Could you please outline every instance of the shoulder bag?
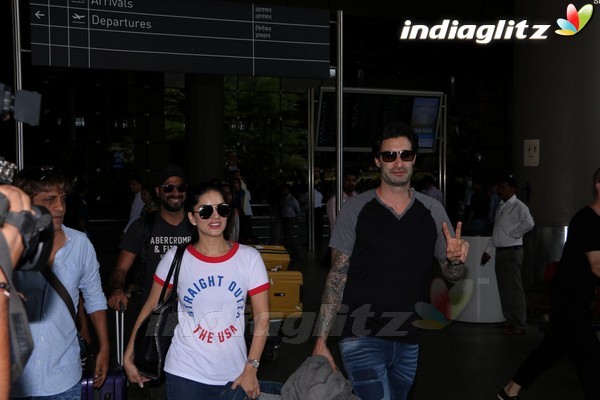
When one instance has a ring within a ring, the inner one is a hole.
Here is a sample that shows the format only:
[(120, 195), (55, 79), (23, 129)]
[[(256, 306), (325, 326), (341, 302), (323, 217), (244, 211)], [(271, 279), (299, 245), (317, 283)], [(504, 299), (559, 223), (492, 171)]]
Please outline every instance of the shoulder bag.
[(49, 267), (40, 271), (47, 281), (54, 289), (64, 302), (73, 320), (78, 333), (77, 335), (80, 348), (80, 354), (82, 369), (85, 370), (94, 370), (95, 366), (93, 362), (93, 353), (91, 350), (90, 344), (85, 341), (82, 336), (79, 336), (80, 326), (74, 304), (67, 290), (63, 284)]
[[(177, 310), (178, 306), (177, 287), (180, 266), (187, 244), (178, 247), (160, 295), (158, 304), (144, 319), (139, 326), (134, 339), (133, 352), (134, 362), (141, 376), (156, 380), (162, 376), (166, 354), (171, 343), (175, 328), (178, 323)], [(166, 290), (173, 275), (173, 282), (172, 289), (168, 296), (165, 300)]]

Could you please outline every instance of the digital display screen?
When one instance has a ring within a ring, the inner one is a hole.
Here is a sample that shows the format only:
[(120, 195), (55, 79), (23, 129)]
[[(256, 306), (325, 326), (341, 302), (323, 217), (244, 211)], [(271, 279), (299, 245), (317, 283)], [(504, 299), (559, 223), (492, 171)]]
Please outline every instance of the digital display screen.
[[(435, 152), (440, 129), (441, 109), (443, 93), (439, 92), (418, 92), (353, 88), (345, 88), (343, 99), (343, 145), (345, 151), (370, 152), (374, 140), (386, 123), (393, 121), (402, 121), (412, 126), (419, 139), (419, 152), (426, 153)], [(322, 88), (320, 97), (317, 126), (316, 151), (334, 151), (336, 142), (336, 94), (334, 88)]]

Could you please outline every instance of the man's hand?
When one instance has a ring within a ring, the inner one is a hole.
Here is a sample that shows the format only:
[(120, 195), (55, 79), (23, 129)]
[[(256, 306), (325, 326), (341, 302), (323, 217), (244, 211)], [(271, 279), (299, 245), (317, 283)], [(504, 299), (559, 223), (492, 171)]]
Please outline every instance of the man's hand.
[(121, 250), (118, 255), (115, 267), (111, 273), (109, 280), (109, 288), (111, 288), (108, 298), (108, 305), (115, 310), (120, 311), (122, 304), (125, 310), (127, 307), (129, 298), (124, 291), (124, 289), (126, 282), (127, 273), (133, 265), (138, 255), (124, 250)]
[(124, 310), (128, 309), (127, 308), (129, 298), (126, 295), (123, 289), (114, 289), (111, 293), (108, 300), (108, 305), (115, 310), (122, 311), (121, 306), (122, 304)]
[(320, 338), (317, 338), (312, 354), (313, 356), (317, 355), (324, 356), (329, 362), (334, 372), (338, 370), (333, 357), (325, 342)]
[[(4, 195), (6, 199), (4, 201), (8, 200), (8, 211), (13, 212), (17, 212), (26, 211), (31, 212), (31, 201), (28, 195), (18, 188), (10, 185), (0, 185), (0, 194)], [(0, 226), (0, 232), (4, 237), (8, 245), (10, 252), (10, 258), (13, 266), (17, 265), (24, 249), (23, 239), (18, 229), (11, 224), (5, 223)]]
[(443, 223), (442, 228), (447, 243), (446, 256), (448, 260), (452, 263), (465, 263), (468, 254), (469, 244), (465, 240), (461, 239), (462, 222), (458, 222), (455, 234), (455, 237), (452, 237), (446, 223)]
[(484, 252), (481, 257), (480, 264), (480, 266), (484, 266), (491, 258), (491, 256), (486, 252)]
[(94, 385), (93, 383), (94, 388), (100, 388), (104, 383), (107, 377), (109, 369), (109, 349), (101, 349), (97, 355), (95, 364), (94, 381)]

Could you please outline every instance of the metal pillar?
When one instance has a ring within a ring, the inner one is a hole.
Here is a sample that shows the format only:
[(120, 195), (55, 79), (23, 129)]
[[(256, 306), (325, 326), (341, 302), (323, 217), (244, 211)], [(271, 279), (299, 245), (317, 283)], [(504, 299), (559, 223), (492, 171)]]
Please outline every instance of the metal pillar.
[(337, 10), (337, 57), (336, 80), (336, 89), (337, 99), (336, 108), (337, 112), (336, 129), (336, 214), (341, 209), (343, 197), (342, 195), (343, 185), (343, 98), (344, 89), (343, 82), (343, 10)]
[[(13, 57), (14, 71), (15, 76), (14, 83), (14, 90), (15, 92), (22, 90), (22, 71), (21, 48), (19, 4), (19, 0), (12, 0), (13, 34), (14, 53)], [(16, 134), (16, 152), (17, 158), (16, 163), (20, 171), (24, 167), (23, 146), (24, 148), (23, 139), (23, 122), (21, 121), (15, 120)]]
[(308, 104), (308, 170), (308, 185), (307, 210), (308, 222), (307, 226), (308, 230), (308, 243), (309, 251), (314, 251), (315, 245), (315, 214), (314, 205), (315, 195), (314, 191), (315, 183), (314, 175), (315, 161), (315, 134), (314, 129), (315, 125), (314, 118), (314, 87), (308, 90), (307, 98)]

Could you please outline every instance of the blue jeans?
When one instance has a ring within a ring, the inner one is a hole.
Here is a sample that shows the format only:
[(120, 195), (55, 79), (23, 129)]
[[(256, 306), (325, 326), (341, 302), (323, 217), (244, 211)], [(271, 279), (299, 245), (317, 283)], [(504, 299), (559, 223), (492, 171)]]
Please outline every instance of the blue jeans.
[(69, 389), (61, 393), (53, 395), (47, 396), (35, 396), (19, 398), (10, 398), (13, 400), (73, 400), (81, 400), (81, 383), (79, 382)]
[[(166, 374), (167, 396), (169, 400), (195, 400), (199, 399), (206, 400), (246, 400), (250, 398), (240, 386), (235, 389), (231, 389), (232, 382), (222, 385), (209, 385), (194, 381), (167, 373)], [(275, 382), (259, 381), (261, 393), (266, 393), (279, 394), (281, 390), (282, 384)]]
[(373, 337), (351, 337), (343, 339), (340, 343), (341, 354), (345, 369), (351, 381), (354, 393), (363, 400), (405, 400), (412, 386), (416, 372), (419, 350), (419, 344), (406, 343)]

